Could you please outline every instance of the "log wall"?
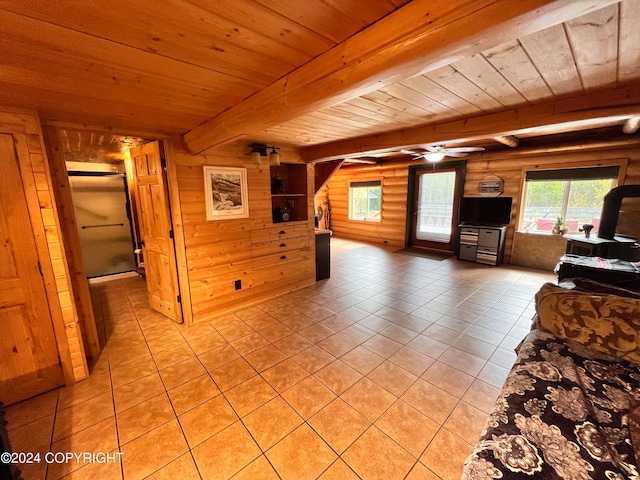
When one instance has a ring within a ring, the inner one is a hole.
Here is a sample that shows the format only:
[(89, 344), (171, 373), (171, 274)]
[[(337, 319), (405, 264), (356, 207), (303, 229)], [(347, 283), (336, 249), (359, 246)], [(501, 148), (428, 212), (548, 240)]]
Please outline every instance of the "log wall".
[[(316, 197), (316, 209), (319, 204), (326, 210), (327, 206), (327, 192), (331, 207), (331, 216), (330, 227), (337, 236), (376, 243), (386, 243), (390, 245), (404, 246), (406, 220), (407, 198), (408, 168), (416, 162), (410, 161), (403, 162), (383, 163), (379, 165), (341, 167)], [(381, 180), (382, 186), (382, 209), (380, 222), (368, 222), (348, 220), (349, 185), (350, 181), (367, 181), (369, 180)]]

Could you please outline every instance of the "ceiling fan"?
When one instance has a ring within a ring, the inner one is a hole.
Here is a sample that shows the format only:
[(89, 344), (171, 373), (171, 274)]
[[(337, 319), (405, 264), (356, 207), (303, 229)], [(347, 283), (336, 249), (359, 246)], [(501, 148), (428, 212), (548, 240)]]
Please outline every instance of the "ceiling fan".
[(433, 163), (438, 162), (447, 156), (450, 157), (466, 157), (471, 152), (485, 151), (484, 147), (447, 147), (443, 144), (441, 145), (425, 145), (424, 148), (408, 149), (403, 149), (399, 152), (411, 155), (415, 158), (423, 158), (428, 161)]

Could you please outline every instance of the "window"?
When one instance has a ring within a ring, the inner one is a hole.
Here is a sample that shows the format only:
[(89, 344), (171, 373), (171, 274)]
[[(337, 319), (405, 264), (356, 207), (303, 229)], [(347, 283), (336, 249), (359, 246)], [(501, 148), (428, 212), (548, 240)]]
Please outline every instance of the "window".
[(619, 167), (614, 165), (609, 167), (575, 168), (556, 170), (530, 171), (526, 172), (524, 207), (520, 220), (520, 230), (550, 232), (558, 217), (562, 217), (569, 231), (576, 232), (585, 224), (594, 224), (594, 233), (598, 230), (604, 195), (617, 184)]
[(381, 188), (381, 181), (367, 181), (365, 182), (351, 182), (349, 193), (349, 219), (353, 220), (380, 222), (382, 197)]

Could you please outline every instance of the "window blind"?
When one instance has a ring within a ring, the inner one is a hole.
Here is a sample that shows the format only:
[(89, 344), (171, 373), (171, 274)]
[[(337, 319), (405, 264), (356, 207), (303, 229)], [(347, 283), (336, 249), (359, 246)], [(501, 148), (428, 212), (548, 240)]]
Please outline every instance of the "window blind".
[(619, 166), (606, 166), (602, 167), (580, 168), (575, 168), (548, 170), (534, 170), (526, 172), (526, 181), (548, 181), (571, 180), (587, 180), (610, 179), (617, 179), (619, 172)]
[(381, 181), (377, 180), (378, 181), (366, 181), (354, 182), (350, 182), (350, 187), (353, 188), (374, 187), (378, 187), (381, 185)]

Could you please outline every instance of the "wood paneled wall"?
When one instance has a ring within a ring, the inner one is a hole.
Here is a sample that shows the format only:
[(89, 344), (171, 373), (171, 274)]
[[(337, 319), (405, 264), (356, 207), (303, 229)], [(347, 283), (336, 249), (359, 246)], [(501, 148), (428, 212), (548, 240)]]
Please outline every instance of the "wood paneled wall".
[[(326, 207), (326, 195), (328, 190), (331, 207), (331, 228), (337, 236), (379, 243), (404, 246), (406, 223), (408, 166), (415, 163), (404, 161), (371, 166), (342, 167), (316, 197), (316, 203)], [(626, 139), (556, 146), (542, 149), (519, 149), (497, 152), (485, 152), (481, 155), (470, 157), (467, 161), (464, 194), (468, 196), (478, 195), (478, 182), (488, 175), (499, 175), (504, 181), (504, 196), (511, 196), (514, 200), (512, 218), (507, 231), (505, 251), (505, 263), (512, 263), (512, 252), (520, 247), (514, 243), (514, 234), (521, 195), (523, 170), (529, 169), (562, 166), (595, 166), (603, 162), (628, 161), (624, 184), (640, 184), (640, 140), (637, 136)], [(348, 221), (348, 181), (382, 179), (383, 198), (382, 219), (380, 223)], [(542, 263), (529, 263), (528, 255), (518, 254), (515, 259), (519, 265), (539, 268), (543, 265), (548, 265), (557, 258), (555, 249), (550, 249), (548, 259), (538, 258)], [(546, 236), (541, 234), (528, 234), (536, 239), (527, 238), (527, 246), (533, 245), (534, 251), (541, 255), (548, 252), (545, 248)]]
[(100, 353), (100, 348), (89, 287), (86, 274), (79, 235), (75, 218), (75, 214), (67, 170), (62, 152), (62, 147), (57, 131), (54, 127), (46, 126), (43, 129), (44, 140), (48, 155), (48, 164), (58, 217), (60, 224), (60, 232), (64, 240), (67, 269), (69, 273), (70, 284), (74, 305), (78, 314), (78, 321), (81, 331), (85, 352), (94, 362), (98, 360)]
[[(245, 142), (209, 150), (199, 155), (187, 154), (177, 140), (168, 143), (169, 188), (172, 193), (172, 210), (176, 210), (175, 200), (179, 202), (181, 225), (177, 231), (183, 234), (185, 274), (181, 279), (181, 291), (191, 310), (186, 322), (197, 322), (240, 309), (272, 297), (315, 283), (315, 247), (313, 233), (313, 166), (307, 165), (307, 221), (272, 224), (271, 183), (269, 166), (250, 164), (248, 156), (250, 149)], [(211, 221), (206, 220), (203, 166), (243, 167), (247, 169), (249, 208), (249, 218)], [(301, 163), (297, 151), (280, 149), (281, 161), (288, 163)], [(234, 283), (241, 280), (242, 288), (236, 291)], [(288, 246), (282, 251), (277, 250), (283, 242)]]
[(43, 272), (43, 276), (65, 380), (67, 384), (86, 378), (89, 374), (80, 325), (71, 288), (71, 284), (56, 205), (54, 198), (50, 172), (43, 146), (42, 134), (38, 117), (33, 113), (9, 107), (0, 107), (0, 131), (13, 135), (21, 166), (23, 185), (27, 199), (37, 199), (40, 216), (31, 220)]

